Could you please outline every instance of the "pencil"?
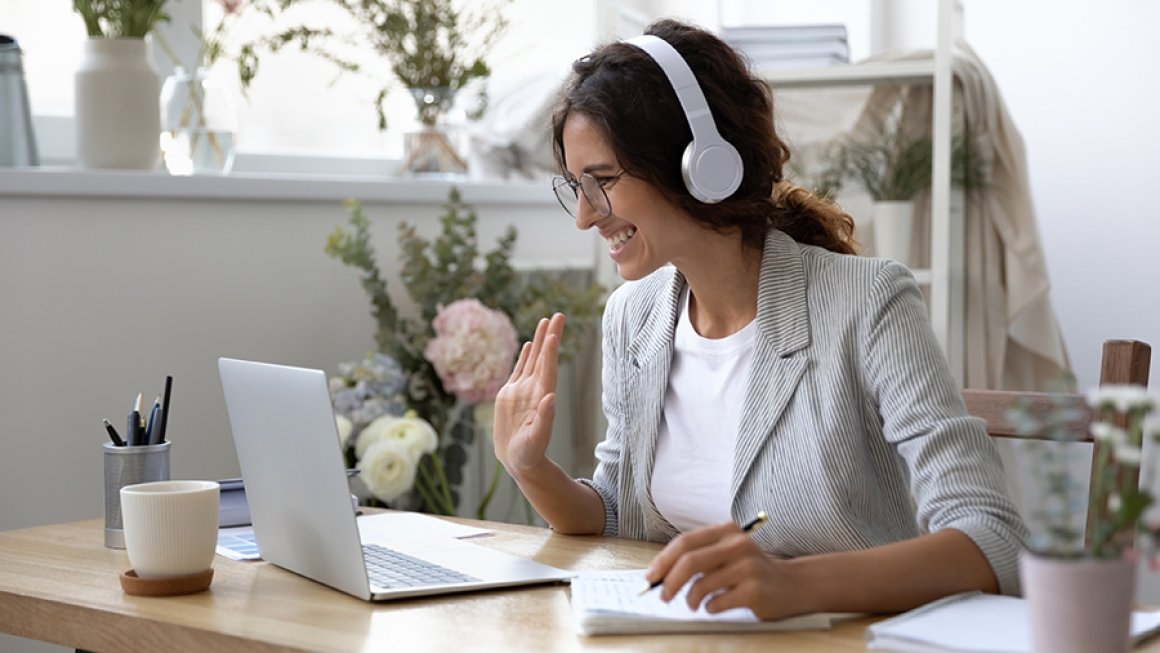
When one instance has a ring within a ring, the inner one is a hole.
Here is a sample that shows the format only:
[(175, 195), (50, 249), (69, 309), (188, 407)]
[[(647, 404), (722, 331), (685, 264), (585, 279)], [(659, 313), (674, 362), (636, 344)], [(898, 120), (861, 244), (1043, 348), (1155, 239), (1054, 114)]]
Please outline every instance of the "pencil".
[(167, 375), (164, 387), (160, 416), (160, 428), (156, 438), (158, 444), (165, 442), (167, 433), (166, 432), (170, 409), (170, 399), (173, 377)]
[[(758, 529), (761, 525), (765, 523), (767, 519), (767, 515), (764, 511), (760, 511), (757, 516), (742, 527), (743, 532), (750, 533)], [(652, 590), (660, 586), (664, 581), (664, 577), (649, 584), (641, 590), (638, 596), (642, 596)]]

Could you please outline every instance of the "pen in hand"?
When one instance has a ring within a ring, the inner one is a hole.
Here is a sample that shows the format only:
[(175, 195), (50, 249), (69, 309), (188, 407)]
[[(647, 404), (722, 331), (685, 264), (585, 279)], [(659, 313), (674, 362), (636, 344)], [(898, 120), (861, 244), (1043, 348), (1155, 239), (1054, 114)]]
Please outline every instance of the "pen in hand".
[[(767, 515), (764, 511), (760, 511), (756, 517), (742, 527), (743, 532), (750, 533), (759, 528), (767, 519)], [(663, 577), (649, 584), (641, 590), (638, 596), (642, 596), (652, 590), (662, 585), (664, 581)]]

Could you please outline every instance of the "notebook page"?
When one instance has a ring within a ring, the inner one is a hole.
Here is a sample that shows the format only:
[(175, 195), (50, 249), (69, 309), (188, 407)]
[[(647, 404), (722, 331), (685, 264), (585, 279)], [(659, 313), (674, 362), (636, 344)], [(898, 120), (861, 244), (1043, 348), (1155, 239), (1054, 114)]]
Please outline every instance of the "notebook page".
[(702, 607), (692, 611), (686, 603), (688, 583), (668, 604), (661, 600), (659, 588), (640, 595), (641, 589), (647, 585), (643, 570), (624, 571), (582, 572), (571, 583), (571, 596), (574, 615), (581, 632), (588, 634), (659, 632), (699, 632), (710, 631), (812, 629), (829, 628), (830, 621), (827, 615), (810, 615), (773, 622), (762, 622), (749, 608), (737, 608), (714, 614), (709, 613)]

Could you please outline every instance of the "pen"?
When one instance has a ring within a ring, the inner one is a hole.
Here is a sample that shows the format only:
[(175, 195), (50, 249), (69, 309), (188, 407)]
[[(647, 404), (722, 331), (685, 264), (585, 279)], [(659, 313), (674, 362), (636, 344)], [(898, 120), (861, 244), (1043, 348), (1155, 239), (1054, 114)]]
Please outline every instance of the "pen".
[(126, 444), (124, 440), (120, 436), (114, 427), (108, 419), (105, 417), (102, 421), (111, 440), (115, 446), (125, 446)]
[[(767, 521), (767, 514), (763, 511), (759, 511), (756, 517), (742, 527), (743, 532), (750, 533), (756, 530)], [(660, 586), (664, 582), (664, 577), (653, 582), (646, 587), (642, 589), (638, 596), (642, 596), (652, 590)]]
[(142, 396), (140, 392), (127, 418), (127, 434), (129, 446), (138, 446), (142, 444), (141, 410)]
[(156, 436), (156, 445), (166, 441), (166, 433), (167, 425), (170, 409), (170, 398), (173, 378), (167, 374), (164, 387), (160, 417), (160, 429)]
[(161, 396), (158, 395), (152, 407), (146, 430), (145, 441), (146, 444), (157, 444), (160, 433), (160, 425), (159, 420), (161, 408)]

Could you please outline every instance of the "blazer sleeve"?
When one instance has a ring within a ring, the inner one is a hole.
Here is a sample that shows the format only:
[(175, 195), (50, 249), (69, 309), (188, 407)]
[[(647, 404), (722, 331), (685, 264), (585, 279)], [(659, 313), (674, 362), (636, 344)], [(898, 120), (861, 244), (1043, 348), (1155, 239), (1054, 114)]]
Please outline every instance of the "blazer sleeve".
[(604, 536), (615, 536), (619, 534), (619, 505), (621, 462), (625, 423), (624, 391), (620, 383), (620, 372), (623, 361), (621, 352), (623, 347), (624, 297), (623, 287), (617, 292), (613, 292), (605, 306), (602, 321), (602, 409), (608, 425), (605, 437), (595, 448), (597, 463), (592, 479), (578, 479), (598, 493), (602, 500), (605, 512)]
[(1004, 594), (1019, 594), (1018, 558), (1028, 536), (1027, 528), (1007, 494), (1002, 462), (981, 418), (968, 417), (961, 393), (929, 325), (928, 311), (911, 273), (893, 261), (883, 266), (876, 276), (869, 299), (864, 374), (881, 416), (883, 435), (906, 463), (919, 528), (926, 533), (949, 528), (963, 532), (978, 546), (988, 560)]

